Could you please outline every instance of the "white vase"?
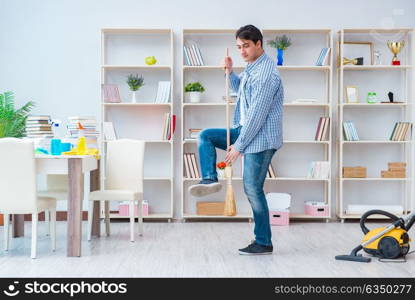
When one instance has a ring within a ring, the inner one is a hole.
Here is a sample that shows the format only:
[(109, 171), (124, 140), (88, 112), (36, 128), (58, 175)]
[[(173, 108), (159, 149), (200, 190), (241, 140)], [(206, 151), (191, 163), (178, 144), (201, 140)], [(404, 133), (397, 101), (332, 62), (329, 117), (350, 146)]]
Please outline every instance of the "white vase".
[(224, 169), (221, 169), (217, 168), (217, 173), (218, 179), (224, 179), (225, 177)]
[(132, 103), (137, 103), (136, 98), (136, 91), (133, 91), (132, 94)]
[(199, 103), (201, 98), (201, 92), (189, 92), (190, 100), (191, 103)]

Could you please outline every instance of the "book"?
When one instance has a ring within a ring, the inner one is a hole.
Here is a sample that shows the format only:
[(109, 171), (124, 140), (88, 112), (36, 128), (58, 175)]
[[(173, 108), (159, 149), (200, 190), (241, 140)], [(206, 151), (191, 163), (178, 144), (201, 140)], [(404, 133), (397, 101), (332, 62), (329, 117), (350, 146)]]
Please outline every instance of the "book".
[(171, 140), (176, 128), (176, 115), (173, 115), (172, 118), (171, 122), (172, 124), (172, 129), (168, 137), (168, 140)]
[(315, 141), (318, 141), (319, 139), (319, 134), (322, 122), (322, 118), (320, 117), (316, 131), (315, 137)]
[(356, 141), (360, 140), (359, 139), (356, 128), (354, 124), (355, 123), (349, 122), (351, 129), (354, 139), (352, 140)]
[(52, 118), (48, 115), (31, 115), (27, 117), (26, 121), (37, 121), (41, 120), (45, 121), (43, 120), (50, 121), (51, 119)]
[(188, 162), (191, 176), (191, 178), (195, 179), (196, 177), (195, 169), (194, 168), (190, 154), (191, 153), (186, 153), (186, 158)]
[(195, 153), (191, 153), (191, 156), (190, 154), (192, 161), (192, 162), (194, 169), (196, 178), (200, 178), (201, 177), (200, 174), (196, 158)]
[(309, 169), (307, 173), (307, 178), (320, 179), (328, 179), (330, 175), (330, 165), (328, 161), (312, 161), (310, 165)]
[(327, 49), (322, 60), (322, 64), (321, 64), (322, 66), (327, 65), (329, 61), (328, 61), (330, 56), (329, 56), (331, 49), (332, 48), (327, 48)]
[(198, 63), (199, 66), (203, 66), (204, 64), (202, 56), (200, 50), (197, 45), (193, 44), (192, 47), (196, 55)]
[(185, 63), (186, 65), (190, 66), (192, 65), (190, 60), (190, 56), (188, 52), (188, 50), (186, 46), (183, 46), (183, 50)]
[(158, 86), (157, 95), (156, 93), (155, 103), (169, 103), (170, 101), (170, 81), (159, 81)]
[(320, 141), (325, 141), (326, 139), (327, 132), (329, 131), (330, 122), (330, 118), (326, 116), (324, 126), (322, 134), (320, 138)]
[(103, 126), (104, 136), (105, 140), (116, 140), (117, 138), (115, 132), (114, 127), (112, 122), (103, 122)]
[(330, 51), (331, 48), (322, 48), (321, 52), (320, 53), (316, 62), (316, 66), (322, 66), (326, 64), (327, 64), (328, 59)]
[(390, 140), (392, 141), (394, 136), (397, 125), (397, 123), (395, 123), (394, 127), (390, 136), (389, 139)]
[(189, 46), (185, 46), (187, 50), (188, 55), (189, 53), (190, 65), (192, 66), (196, 66), (197, 64), (194, 54), (192, 52), (191, 48)]
[(106, 103), (119, 103), (121, 102), (118, 86), (114, 84), (102, 84), (102, 88), (103, 102)]
[(184, 170), (184, 174), (185, 178), (191, 178), (191, 175), (189, 166), (186, 153), (183, 154)]
[(396, 125), (396, 127), (393, 133), (392, 140), (392, 141), (396, 141), (398, 140), (397, 137), (398, 137), (402, 127), (402, 122), (397, 122)]
[(270, 178), (276, 178), (276, 176), (272, 165), (270, 162), (269, 169), (270, 170), (268, 170), (270, 174)]
[(343, 122), (343, 128), (344, 136), (345, 140), (350, 141), (352, 140), (351, 134), (349, 130), (348, 124), (347, 122)]

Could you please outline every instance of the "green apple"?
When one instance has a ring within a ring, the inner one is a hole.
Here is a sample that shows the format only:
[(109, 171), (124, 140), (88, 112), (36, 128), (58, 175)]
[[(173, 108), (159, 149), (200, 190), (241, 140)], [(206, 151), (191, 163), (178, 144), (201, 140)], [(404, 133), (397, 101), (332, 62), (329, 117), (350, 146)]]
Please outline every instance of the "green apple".
[(152, 65), (156, 63), (157, 61), (154, 56), (149, 56), (145, 58), (145, 63), (148, 65)]

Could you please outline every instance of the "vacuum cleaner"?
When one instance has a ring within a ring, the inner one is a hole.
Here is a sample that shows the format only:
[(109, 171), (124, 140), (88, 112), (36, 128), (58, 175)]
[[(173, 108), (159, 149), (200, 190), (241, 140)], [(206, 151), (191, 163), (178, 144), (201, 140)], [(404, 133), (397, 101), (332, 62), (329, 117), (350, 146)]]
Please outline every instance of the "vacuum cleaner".
[[(367, 253), (375, 257), (382, 259), (395, 259), (404, 257), (409, 251), (409, 243), (411, 240), (409, 237), (408, 232), (415, 221), (415, 211), (408, 215), (403, 217), (399, 217), (383, 210), (370, 210), (363, 215), (360, 220), (360, 226), (364, 234), (365, 234), (360, 245), (353, 249), (349, 255), (341, 255), (335, 256), (335, 260), (343, 260), (359, 262), (370, 262), (372, 258), (363, 256), (357, 253), (362, 250)], [(388, 227), (381, 227), (370, 230), (366, 227), (366, 220), (373, 215), (380, 215), (385, 216), (393, 222)]]

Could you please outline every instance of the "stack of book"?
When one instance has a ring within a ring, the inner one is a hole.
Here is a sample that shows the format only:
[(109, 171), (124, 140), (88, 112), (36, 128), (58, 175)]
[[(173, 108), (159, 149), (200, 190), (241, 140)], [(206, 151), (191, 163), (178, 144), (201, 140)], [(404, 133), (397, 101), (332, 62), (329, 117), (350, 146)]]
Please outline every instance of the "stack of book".
[(97, 139), (99, 135), (99, 131), (97, 131), (97, 122), (94, 116), (74, 116), (72, 117), (68, 117), (67, 132), (66, 138), (71, 139), (77, 139), (82, 136), (84, 136), (89, 146), (97, 145)]
[(394, 141), (405, 141), (409, 130), (410, 128), (412, 131), (412, 123), (408, 122), (396, 122), (395, 125), (389, 140)]
[(189, 66), (202, 66), (205, 64), (204, 63), (200, 50), (197, 46), (197, 45), (194, 44), (190, 46), (184, 46), (184, 54), (185, 64)]
[(38, 115), (40, 116), (29, 116), (26, 121), (26, 127), (25, 129), (27, 137), (32, 138), (39, 138), (37, 137), (46, 138), (52, 138), (53, 136), (52, 126), (50, 116), (42, 115)]
[(343, 128), (344, 136), (345, 140), (350, 141), (359, 141), (359, 137), (358, 136), (357, 131), (353, 123), (354, 122), (346, 121), (348, 122), (343, 122)]
[(330, 51), (331, 48), (323, 48), (321, 51), (319, 56), (316, 62), (316, 66), (320, 66), (327, 65)]
[(158, 89), (155, 101), (155, 103), (169, 103), (170, 101), (170, 81), (159, 81), (158, 85)]
[(200, 178), (200, 174), (196, 158), (195, 153), (185, 153), (184, 156), (184, 174), (185, 178), (193, 179), (197, 179)]
[(326, 140), (326, 136), (329, 129), (330, 119), (329, 117), (320, 117), (316, 132), (315, 137), (315, 141), (324, 141)]
[(203, 129), (198, 129), (190, 128), (189, 131), (189, 138), (192, 139), (197, 139), (199, 135), (199, 134), (202, 130)]
[(172, 132), (174, 135), (176, 124), (176, 115), (173, 115), (173, 116), (169, 113), (165, 113), (164, 116), (163, 121), (162, 136), (162, 140), (171, 140), (172, 136)]
[(320, 179), (328, 179), (330, 175), (330, 165), (328, 161), (313, 161), (310, 166), (309, 170), (308, 171), (307, 178)]

